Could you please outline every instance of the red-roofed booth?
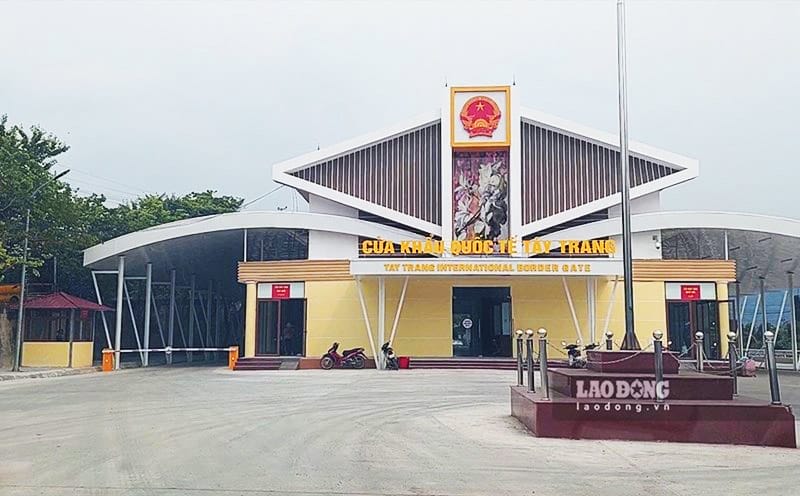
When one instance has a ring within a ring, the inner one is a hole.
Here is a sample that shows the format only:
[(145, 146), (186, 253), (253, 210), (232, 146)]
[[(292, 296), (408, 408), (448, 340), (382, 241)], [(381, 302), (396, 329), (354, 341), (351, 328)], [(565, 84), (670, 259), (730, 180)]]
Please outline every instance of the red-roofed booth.
[(70, 367), (75, 368), (93, 366), (93, 342), (95, 331), (95, 312), (111, 311), (111, 308), (62, 292), (27, 298), (24, 306), (25, 316), (21, 365), (27, 367)]

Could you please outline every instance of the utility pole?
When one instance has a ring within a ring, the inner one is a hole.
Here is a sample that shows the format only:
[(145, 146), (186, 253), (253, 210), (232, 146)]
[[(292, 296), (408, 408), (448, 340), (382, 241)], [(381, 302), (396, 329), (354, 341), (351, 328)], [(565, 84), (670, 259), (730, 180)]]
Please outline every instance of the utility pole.
[[(15, 342), (16, 346), (12, 371), (19, 371), (21, 365), (23, 336), (25, 290), (26, 288), (26, 275), (28, 251), (30, 216), (31, 210), (29, 206), (26, 210), (26, 223), (23, 250), (23, 259), (20, 283), (20, 290), (19, 305), (17, 321), (17, 333)], [(67, 174), (70, 170), (66, 170), (49, 179), (36, 188), (29, 196), (28, 200), (32, 201), (43, 187)]]

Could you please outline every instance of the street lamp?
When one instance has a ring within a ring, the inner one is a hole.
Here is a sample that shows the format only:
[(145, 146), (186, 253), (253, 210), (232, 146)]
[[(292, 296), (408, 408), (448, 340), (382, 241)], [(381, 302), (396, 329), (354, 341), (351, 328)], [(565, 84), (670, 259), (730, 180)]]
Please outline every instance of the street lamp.
[(621, 349), (626, 350), (637, 350), (641, 349), (634, 330), (634, 309), (631, 228), (628, 132), (627, 97), (626, 82), (627, 78), (626, 65), (625, 18), (625, 0), (617, 0), (617, 27), (618, 73), (620, 140), (621, 196), (622, 235), (623, 255), (623, 266), (625, 333)]
[[(12, 371), (19, 371), (21, 359), (22, 345), (23, 340), (22, 338), (24, 314), (24, 305), (26, 281), (26, 275), (28, 247), (30, 212), (30, 206), (26, 210), (26, 224), (23, 251), (23, 259), (20, 283), (20, 292), (17, 324), (16, 347)], [(33, 200), (40, 191), (48, 184), (66, 175), (69, 171), (69, 168), (51, 178), (35, 188), (28, 198), (29, 202)]]

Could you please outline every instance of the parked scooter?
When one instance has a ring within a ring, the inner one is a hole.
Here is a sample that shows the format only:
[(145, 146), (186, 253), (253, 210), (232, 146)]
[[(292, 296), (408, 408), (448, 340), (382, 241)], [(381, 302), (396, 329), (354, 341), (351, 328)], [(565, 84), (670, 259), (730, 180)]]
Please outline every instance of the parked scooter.
[(366, 356), (364, 353), (364, 348), (356, 348), (345, 350), (340, 355), (338, 352), (339, 342), (334, 342), (325, 355), (321, 358), (320, 363), (321, 368), (327, 370), (335, 368), (345, 368), (364, 369), (366, 362)]
[(397, 357), (394, 352), (388, 341), (382, 345), (381, 349), (383, 353), (385, 365), (387, 370), (399, 370), (399, 365)]
[(573, 344), (565, 345), (563, 349), (567, 349), (568, 363), (569, 368), (586, 368), (586, 359), (582, 355), (582, 351), (589, 351), (598, 348), (599, 344), (591, 343), (581, 348), (580, 344)]

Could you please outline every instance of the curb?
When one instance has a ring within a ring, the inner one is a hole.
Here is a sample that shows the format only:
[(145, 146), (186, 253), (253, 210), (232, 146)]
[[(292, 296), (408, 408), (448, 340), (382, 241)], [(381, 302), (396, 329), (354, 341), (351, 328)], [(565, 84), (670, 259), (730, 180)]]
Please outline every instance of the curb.
[(98, 372), (101, 370), (100, 367), (86, 367), (88, 368), (70, 369), (54, 369), (31, 372), (0, 373), (0, 382), (4, 381), (26, 379), (47, 378), (80, 375)]

